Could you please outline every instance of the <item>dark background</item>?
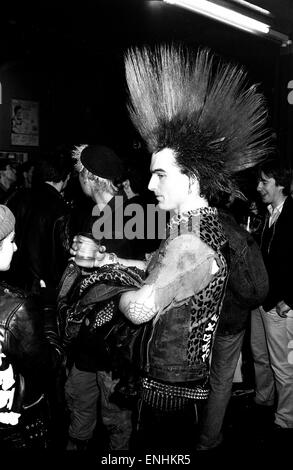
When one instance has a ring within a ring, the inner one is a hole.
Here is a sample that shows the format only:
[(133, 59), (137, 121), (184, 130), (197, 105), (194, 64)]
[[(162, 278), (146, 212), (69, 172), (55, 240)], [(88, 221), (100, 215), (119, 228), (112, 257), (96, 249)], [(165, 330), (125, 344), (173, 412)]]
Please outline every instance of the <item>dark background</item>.
[[(285, 87), (288, 73), (288, 55), (290, 48), (282, 48), (278, 42), (247, 33), (175, 6), (167, 5), (160, 1), (144, 0), (89, 0), (72, 3), (49, 3), (31, 4), (27, 2), (12, 5), (0, 15), (0, 74), (2, 69), (13, 71), (13, 77), (30, 89), (29, 98), (40, 102), (40, 142), (41, 148), (49, 144), (64, 143), (69, 145), (102, 141), (117, 147), (128, 147), (135, 135), (126, 112), (126, 93), (124, 75), (123, 54), (130, 45), (153, 44), (161, 42), (180, 41), (193, 47), (206, 46), (228, 59), (247, 67), (249, 80), (259, 83), (269, 103), (271, 122), (279, 135), (286, 134), (288, 121), (282, 110), (286, 94)], [(271, 11), (272, 15), (268, 20), (275, 29), (290, 36), (293, 29), (293, 0), (251, 0), (256, 4)], [(21, 99), (28, 99), (24, 96), (12, 96)], [(3, 103), (6, 95), (3, 89)]]

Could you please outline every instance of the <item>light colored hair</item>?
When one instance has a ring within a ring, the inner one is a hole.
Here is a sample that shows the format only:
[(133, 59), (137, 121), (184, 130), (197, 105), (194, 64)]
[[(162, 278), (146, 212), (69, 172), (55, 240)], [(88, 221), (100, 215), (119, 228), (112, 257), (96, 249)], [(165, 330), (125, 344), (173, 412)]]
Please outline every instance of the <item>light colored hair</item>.
[(95, 183), (94, 190), (97, 192), (107, 192), (111, 194), (116, 195), (119, 190), (120, 189), (116, 186), (114, 184), (111, 180), (99, 177), (100, 176), (95, 175), (88, 170), (87, 170), (84, 166), (80, 172), (80, 173), (84, 179), (87, 178)]
[(81, 154), (84, 149), (89, 146), (87, 144), (84, 144), (77, 146), (73, 149), (72, 153), (72, 157), (74, 160), (74, 167), (76, 171), (82, 175), (83, 179), (87, 178), (90, 180), (95, 182), (95, 188), (94, 188), (96, 192), (107, 192), (115, 196), (119, 190), (119, 189), (111, 180), (104, 178), (95, 175), (85, 168), (81, 161)]
[(81, 163), (81, 159), (80, 159), (82, 151), (89, 146), (86, 144), (81, 144), (83, 145), (75, 146), (72, 152), (72, 158), (74, 161), (74, 167), (77, 172), (80, 173), (84, 168), (83, 164)]

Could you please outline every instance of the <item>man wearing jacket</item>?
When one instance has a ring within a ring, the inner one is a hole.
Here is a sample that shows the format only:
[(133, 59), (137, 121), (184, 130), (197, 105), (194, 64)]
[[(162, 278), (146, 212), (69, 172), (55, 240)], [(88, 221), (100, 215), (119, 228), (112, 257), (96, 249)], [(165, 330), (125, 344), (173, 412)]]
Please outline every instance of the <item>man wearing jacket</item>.
[[(65, 387), (66, 400), (70, 414), (69, 435), (67, 450), (88, 450), (97, 422), (97, 416), (101, 416), (104, 425), (108, 431), (109, 450), (128, 450), (132, 428), (131, 418), (132, 414), (131, 410), (117, 405), (111, 401), (110, 397), (121, 376), (115, 375), (112, 358), (106, 343), (105, 338), (119, 320), (120, 315), (115, 301), (106, 294), (102, 303), (99, 297), (105, 287), (102, 282), (93, 283), (95, 274), (90, 270), (87, 275), (91, 274), (92, 289), (80, 289), (77, 306), (82, 306), (86, 296), (89, 304), (87, 312), (82, 321), (74, 346), (73, 358), (74, 362)], [(111, 252), (115, 252), (114, 259), (118, 256), (132, 259), (132, 240), (128, 240), (124, 233), (124, 225), (119, 225), (119, 211), (124, 215), (124, 209), (127, 199), (119, 188), (122, 184), (123, 178), (123, 163), (112, 149), (101, 145), (87, 145), (76, 149), (75, 156), (77, 162), (76, 167), (79, 172), (79, 179), (83, 192), (96, 203), (93, 213), (85, 221), (83, 225), (84, 232), (93, 234), (95, 238)], [(61, 317), (68, 307), (60, 308), (64, 302), (62, 288), (59, 294), (59, 313)], [(117, 286), (112, 287), (113, 292), (117, 290)], [(86, 283), (86, 273), (82, 274)], [(67, 281), (65, 276), (62, 286)], [(101, 413), (98, 407), (99, 401)]]
[(261, 248), (269, 277), (269, 293), (262, 306), (252, 314), (252, 349), (255, 368), (256, 390), (255, 402), (259, 405), (271, 406), (275, 404), (275, 390), (276, 392), (275, 430), (293, 428), (293, 363), (292, 356), (293, 334), (293, 295), (292, 282), (293, 248), (292, 242), (293, 236), (292, 222), (293, 218), (293, 199), (289, 197), (291, 178), (290, 172), (282, 167), (278, 161), (271, 160), (265, 163), (260, 169), (257, 189), (263, 201), (268, 207), (268, 213), (264, 223), (261, 239)]
[(269, 289), (268, 276), (260, 249), (253, 237), (237, 223), (232, 214), (226, 210), (220, 209), (219, 217), (229, 244), (230, 270), (220, 318), (213, 346), (210, 377), (210, 393), (203, 414), (199, 443), (196, 450), (210, 450), (219, 446), (223, 441), (222, 428), (226, 411), (231, 395), (234, 375), (242, 347), (245, 333), (249, 321), (251, 309), (259, 306), (265, 299)]
[(8, 205), (15, 215), (16, 221), (16, 240), (18, 251), (12, 264), (12, 273), (9, 278), (19, 287), (26, 289), (36, 294), (40, 294), (40, 282), (44, 283), (53, 293), (57, 286), (67, 263), (68, 254), (64, 248), (65, 242), (65, 234), (63, 228), (63, 221), (68, 211), (68, 208), (62, 194), (69, 178), (71, 161), (59, 154), (49, 154), (39, 161), (35, 169), (35, 183), (34, 188), (25, 192), (21, 191), (11, 198)]
[(4, 204), (14, 191), (15, 190), (16, 176), (16, 172), (15, 168), (11, 165), (11, 161), (8, 159), (1, 159), (0, 162), (0, 204)]

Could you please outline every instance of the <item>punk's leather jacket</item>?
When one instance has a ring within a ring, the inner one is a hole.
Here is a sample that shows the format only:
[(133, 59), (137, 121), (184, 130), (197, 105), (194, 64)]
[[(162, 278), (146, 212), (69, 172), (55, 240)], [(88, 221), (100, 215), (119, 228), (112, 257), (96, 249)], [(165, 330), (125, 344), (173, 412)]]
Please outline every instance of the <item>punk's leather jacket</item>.
[(0, 401), (0, 414), (12, 411), (22, 414), (23, 410), (37, 402), (46, 391), (46, 387), (53, 371), (62, 364), (63, 356), (62, 349), (60, 345), (56, 318), (56, 314), (51, 305), (39, 302), (36, 298), (29, 296), (19, 289), (13, 288), (5, 283), (0, 283), (0, 349), (1, 359), (0, 374), (9, 368), (13, 370), (13, 376), (14, 380), (9, 389), (0, 384), (0, 394), (12, 391), (13, 403), (8, 404)]

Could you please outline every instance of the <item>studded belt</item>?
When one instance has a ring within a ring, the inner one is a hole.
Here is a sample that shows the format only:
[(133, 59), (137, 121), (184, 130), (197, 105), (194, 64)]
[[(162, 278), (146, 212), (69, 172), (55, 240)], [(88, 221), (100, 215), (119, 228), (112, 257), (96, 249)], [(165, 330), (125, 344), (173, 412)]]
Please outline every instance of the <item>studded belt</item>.
[(152, 407), (164, 410), (178, 410), (182, 409), (192, 401), (208, 399), (209, 389), (201, 385), (187, 386), (181, 386), (174, 384), (164, 384), (149, 378), (144, 378), (142, 382), (142, 400)]

